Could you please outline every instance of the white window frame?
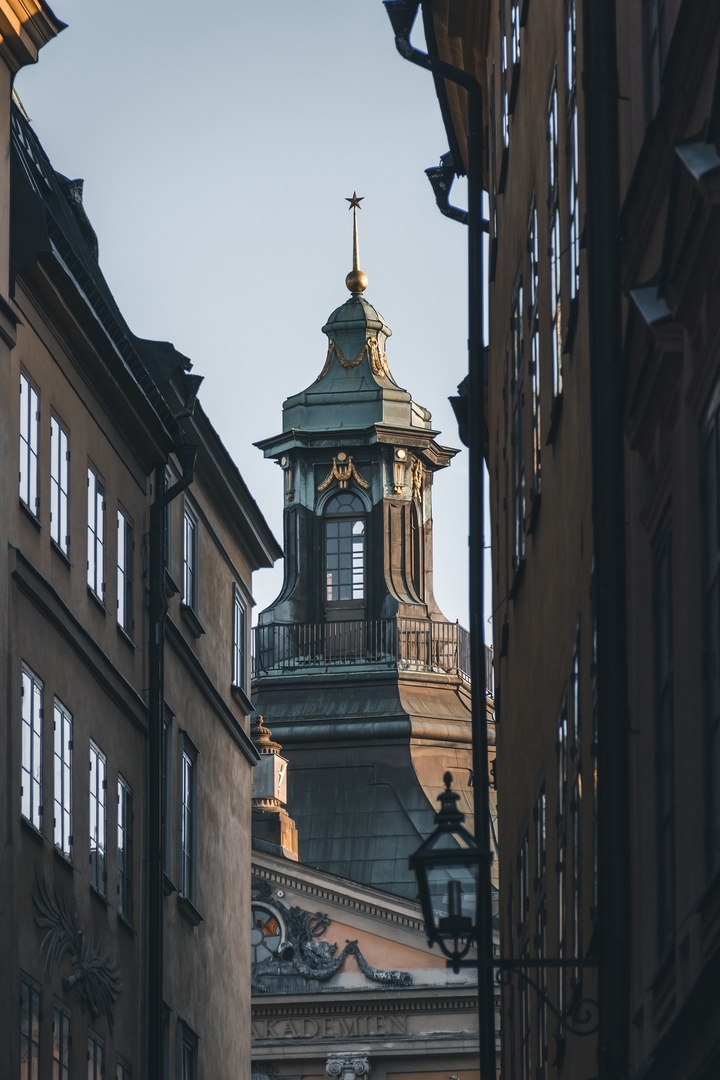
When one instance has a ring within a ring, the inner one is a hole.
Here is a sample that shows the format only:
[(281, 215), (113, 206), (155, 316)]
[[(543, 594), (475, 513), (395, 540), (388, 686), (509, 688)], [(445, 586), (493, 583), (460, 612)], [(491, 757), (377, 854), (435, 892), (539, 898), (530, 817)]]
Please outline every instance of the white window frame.
[(107, 855), (107, 764), (106, 757), (97, 745), (91, 739), (89, 754), (89, 835), (90, 851), (89, 855), (90, 875), (90, 884), (101, 896), (106, 897), (107, 889), (106, 859)]
[(56, 416), (51, 416), (50, 425), (50, 530), (51, 540), (66, 557), (69, 553), (69, 468), (70, 456), (68, 432)]
[(117, 595), (116, 599), (117, 619), (117, 625), (131, 638), (134, 626), (133, 611), (133, 557), (134, 553), (133, 526), (128, 516), (122, 508), (118, 506), (117, 515)]
[(88, 508), (87, 541), (88, 546), (87, 559), (87, 584), (92, 593), (104, 604), (105, 592), (104, 568), (105, 564), (105, 486), (99, 475), (92, 466), (88, 466)]
[(178, 825), (178, 848), (179, 854), (178, 877), (178, 891), (180, 896), (194, 904), (196, 900), (197, 858), (197, 764), (198, 752), (186, 732), (180, 732), (179, 775), (178, 802), (179, 806)]
[(122, 775), (118, 773), (117, 800), (118, 804), (117, 819), (117, 905), (118, 913), (127, 923), (132, 923), (133, 915), (133, 789)]
[(549, 282), (549, 306), (551, 341), (552, 373), (552, 392), (554, 400), (560, 397), (563, 387), (562, 292), (562, 253), (560, 225), (559, 170), (559, 114), (557, 73), (555, 71), (548, 106), (548, 125), (547, 130), (548, 152), (548, 184), (549, 232), (548, 236)]
[(38, 392), (25, 374), (21, 372), (20, 377), (19, 473), (19, 497), (22, 503), (35, 518), (39, 518), (39, 489), (38, 466), (39, 432), (40, 413)]
[(21, 804), (22, 816), (34, 826), (38, 831), (42, 831), (43, 807), (43, 776), (42, 759), (43, 737), (43, 683), (27, 665), (22, 664), (21, 701), (21, 734)]
[(197, 614), (198, 598), (198, 517), (185, 499), (183, 507), (183, 570), (182, 593), (183, 603)]
[(232, 685), (247, 694), (247, 624), (248, 606), (237, 585), (235, 585), (233, 591), (233, 622)]
[(54, 739), (54, 845), (66, 858), (71, 858), (73, 841), (72, 828), (72, 794), (73, 716), (56, 696), (54, 703), (53, 717)]

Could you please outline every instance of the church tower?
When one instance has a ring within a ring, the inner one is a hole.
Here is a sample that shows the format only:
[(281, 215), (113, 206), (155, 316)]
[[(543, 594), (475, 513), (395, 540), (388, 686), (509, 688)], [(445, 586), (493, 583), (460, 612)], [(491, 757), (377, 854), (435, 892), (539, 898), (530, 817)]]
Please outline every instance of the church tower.
[(322, 330), (329, 340), (325, 361), (312, 384), (283, 403), (283, 432), (258, 444), (266, 456), (275, 460), (283, 472), (285, 575), (279, 598), (260, 614), (255, 640), (253, 702), (289, 760), (287, 808), (298, 829), (301, 863), (413, 899), (417, 890), (406, 860), (432, 830), (443, 773), (449, 768), (472, 826), (468, 633), (441, 613), (433, 596), (432, 487), (435, 474), (449, 466), (456, 452), (438, 443), (430, 414), (394, 381), (384, 350), (391, 332), (382, 316), (364, 297), (368, 277), (359, 268), (357, 220), (360, 199), (353, 194), (353, 269), (345, 280), (351, 296), (331, 314)]

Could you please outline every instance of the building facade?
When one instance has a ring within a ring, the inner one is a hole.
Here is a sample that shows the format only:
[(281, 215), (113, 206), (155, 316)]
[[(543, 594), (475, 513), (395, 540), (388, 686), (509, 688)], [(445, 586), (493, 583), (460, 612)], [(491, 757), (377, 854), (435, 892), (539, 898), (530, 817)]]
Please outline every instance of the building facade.
[[(128, 328), (99, 269), (97, 239), (82, 205), (82, 183), (55, 172), (11, 88), (12, 71), (62, 27), (45, 4), (2, 3), (3, 141), (1, 390), (3, 457), (0, 651), (2, 655), (2, 839), (0, 1027), (5, 1048), (4, 1076), (29, 1080), (48, 1077), (250, 1077), (249, 943), (232, 931), (226, 912), (250, 904), (250, 797), (255, 750), (248, 734), (251, 573), (275, 560), (281, 551), (196, 397), (199, 382), (188, 360), (167, 343), (139, 340)], [(154, 772), (150, 747), (154, 733), (161, 752)], [(154, 710), (148, 687), (159, 686), (161, 707)], [(152, 568), (152, 550), (160, 543), (160, 574)]]
[[(495, 623), (501, 917), (504, 970), (503, 1076), (711, 1077), (718, 1071), (717, 997), (707, 991), (718, 979), (717, 744), (716, 459), (718, 218), (718, 11), (705, 3), (616, 4), (426, 0), (421, 7), (428, 51), (458, 70), (435, 81), (457, 175), (469, 169), (467, 96), (454, 80), (467, 75), (484, 102), (482, 185), (487, 195), (489, 339), (486, 356), (485, 387)], [(398, 33), (399, 50), (408, 57), (407, 36)]]

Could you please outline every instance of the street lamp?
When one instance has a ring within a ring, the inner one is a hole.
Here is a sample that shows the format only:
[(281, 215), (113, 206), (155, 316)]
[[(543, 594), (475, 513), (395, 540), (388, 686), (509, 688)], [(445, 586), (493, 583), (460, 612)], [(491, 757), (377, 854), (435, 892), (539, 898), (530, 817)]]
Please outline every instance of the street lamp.
[(477, 937), (476, 917), (478, 881), (483, 860), (492, 858), (491, 853), (482, 851), (470, 833), (463, 825), (464, 815), (456, 806), (460, 796), (452, 790), (452, 775), (447, 771), (443, 777), (446, 788), (438, 797), (442, 807), (435, 816), (436, 827), (432, 833), (409, 859), (410, 868), (417, 877), (418, 891), (430, 947), (437, 941), (455, 973), (459, 973), (464, 958)]

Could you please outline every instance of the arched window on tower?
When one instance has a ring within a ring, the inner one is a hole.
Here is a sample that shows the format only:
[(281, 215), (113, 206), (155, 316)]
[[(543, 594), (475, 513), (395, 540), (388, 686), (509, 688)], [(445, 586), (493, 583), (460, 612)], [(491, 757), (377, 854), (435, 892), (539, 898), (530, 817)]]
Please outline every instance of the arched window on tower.
[(359, 497), (349, 492), (343, 492), (331, 498), (325, 508), (325, 600), (329, 603), (347, 601), (362, 601), (365, 597), (365, 505)]

